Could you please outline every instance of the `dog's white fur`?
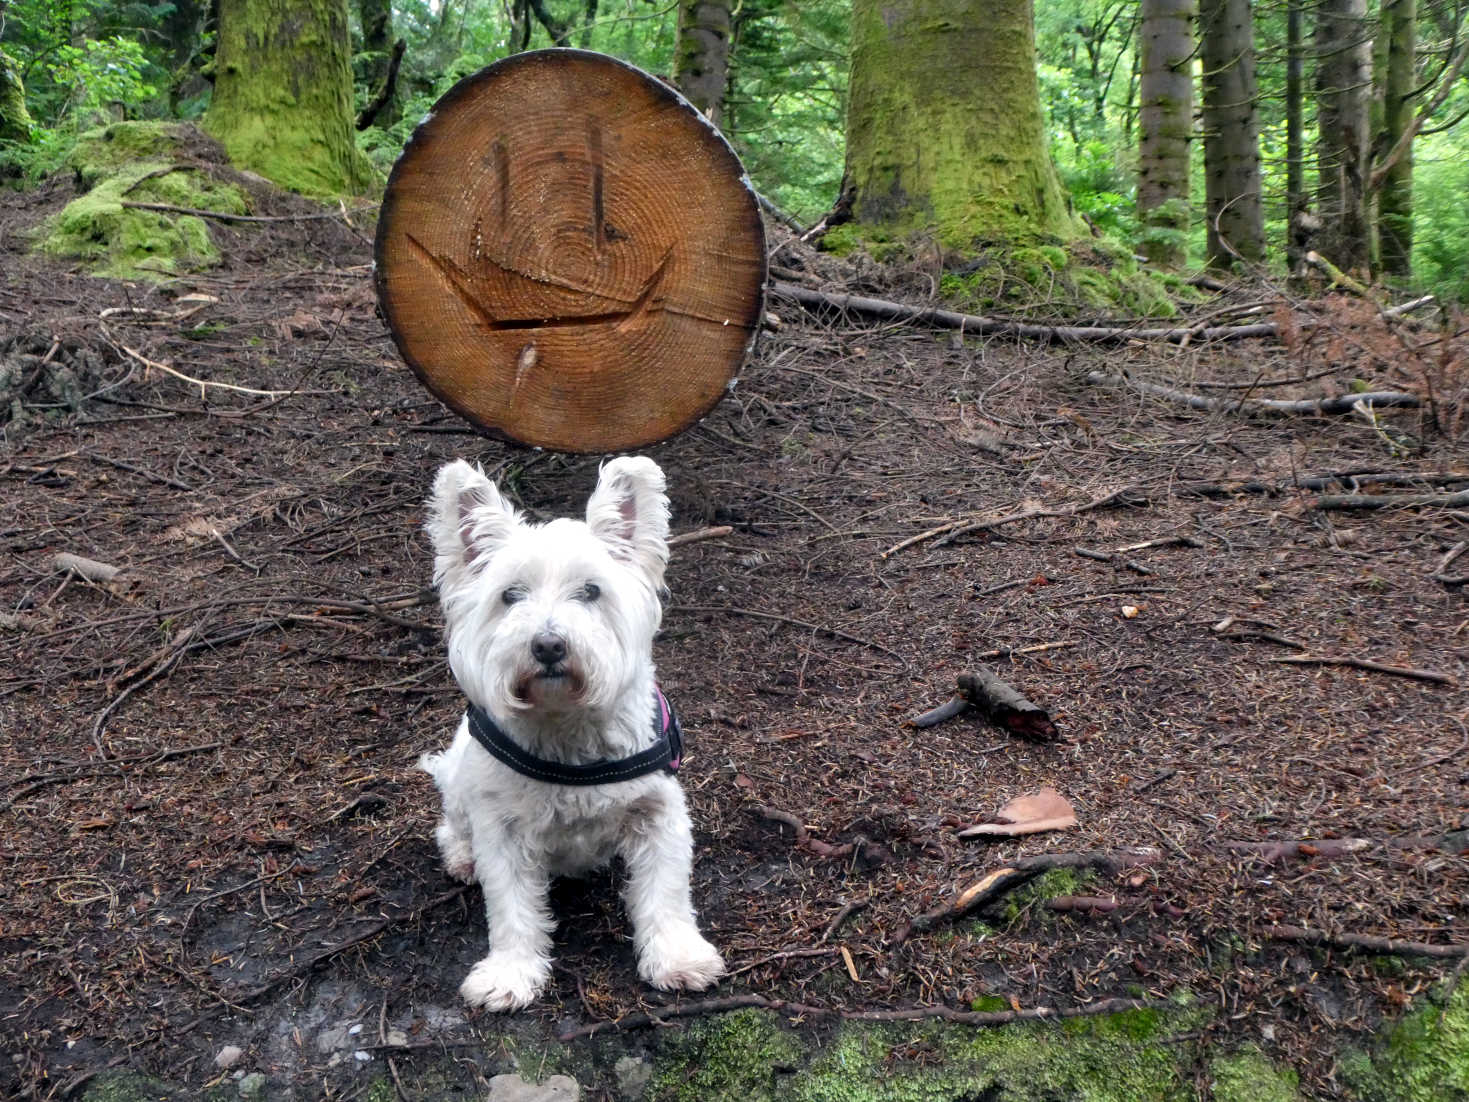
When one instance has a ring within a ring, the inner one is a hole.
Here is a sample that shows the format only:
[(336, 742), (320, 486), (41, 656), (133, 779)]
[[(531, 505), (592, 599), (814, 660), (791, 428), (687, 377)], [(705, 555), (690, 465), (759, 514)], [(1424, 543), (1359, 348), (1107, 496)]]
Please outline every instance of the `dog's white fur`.
[[(481, 471), (460, 460), (448, 464), (436, 475), (426, 527), (436, 550), (435, 577), (445, 618), (450, 666), (463, 692), (520, 745), (541, 758), (572, 764), (627, 757), (653, 745), (654, 671), (651, 642), (661, 619), (660, 593), (667, 559), (668, 505), (663, 474), (651, 459), (623, 457), (604, 464), (584, 520), (558, 519), (541, 526), (524, 522)], [(720, 954), (698, 931), (690, 893), (693, 837), (682, 789), (667, 771), (605, 785), (577, 787), (540, 782), (515, 772), (481, 748), (463, 720), (449, 749), (419, 759), (441, 792), (444, 813), (435, 834), (448, 874), (483, 886), (491, 952), (474, 966), (459, 990), (468, 1003), (497, 1010), (515, 1009), (535, 1000), (550, 976), (553, 922), (546, 896), (551, 876), (583, 874), (620, 854), (629, 874), (625, 895), (641, 976), (657, 988), (703, 990), (725, 972)], [(546, 646), (533, 654), (533, 642), (550, 638), (564, 643), (565, 659), (548, 667)]]

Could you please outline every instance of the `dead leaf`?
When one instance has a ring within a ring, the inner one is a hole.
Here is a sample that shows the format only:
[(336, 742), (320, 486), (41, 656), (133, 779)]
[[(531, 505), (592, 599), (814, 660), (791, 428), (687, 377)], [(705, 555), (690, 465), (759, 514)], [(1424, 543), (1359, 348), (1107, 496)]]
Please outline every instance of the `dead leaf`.
[(1056, 790), (1048, 786), (1036, 792), (1012, 799), (990, 822), (977, 824), (959, 832), (961, 838), (982, 836), (991, 837), (1011, 837), (1075, 827), (1077, 822), (1072, 805)]

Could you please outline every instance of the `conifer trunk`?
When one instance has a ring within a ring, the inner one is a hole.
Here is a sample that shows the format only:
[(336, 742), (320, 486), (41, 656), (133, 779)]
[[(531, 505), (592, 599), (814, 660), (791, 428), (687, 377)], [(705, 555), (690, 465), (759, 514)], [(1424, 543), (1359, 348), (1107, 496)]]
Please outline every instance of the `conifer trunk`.
[(220, 0), (215, 89), (204, 127), (223, 144), (236, 166), (257, 172), (281, 186), (314, 196), (360, 193), (370, 185), (373, 171), (355, 145), (352, 111), (352, 78), (346, 0)]
[[(1384, 0), (1382, 10), (1383, 34), (1387, 40), (1387, 59), (1384, 83), (1383, 126), (1381, 139), (1377, 144), (1384, 156), (1393, 149), (1414, 117), (1409, 97), (1415, 88), (1417, 0)], [(1410, 145), (1384, 177), (1378, 196), (1378, 225), (1381, 267), (1388, 275), (1410, 276), (1413, 239), (1412, 212), (1412, 151)]]
[(1203, 70), (1203, 115), (1208, 261), (1211, 266), (1226, 268), (1237, 258), (1256, 263), (1265, 257), (1253, 29), (1249, 0), (1200, 0), (1200, 51)]
[[(390, 0), (357, 0), (357, 8), (362, 31), (362, 48), (366, 58), (363, 64), (363, 77), (369, 97), (375, 96), (383, 88), (388, 76), (392, 59), (393, 43), (392, 9)], [(396, 122), (400, 116), (396, 93), (379, 108), (374, 117), (375, 124), (384, 127)]]
[(1366, 0), (1320, 0), (1316, 15), (1318, 154), (1317, 210), (1323, 224), (1315, 248), (1343, 270), (1366, 269), (1370, 258), (1368, 227), (1365, 205), (1365, 185), (1367, 165), (1371, 42), (1366, 30)]
[(722, 123), (728, 75), (732, 17), (729, 1), (713, 2), (709, 0), (680, 0), (678, 8), (678, 25), (673, 82), (683, 95), (717, 127)]
[(1071, 210), (1047, 149), (1037, 78), (1031, 0), (997, 0), (980, 6), (963, 0), (854, 0), (846, 165), (847, 182), (858, 227), (886, 235), (933, 234), (944, 248), (963, 252), (985, 242), (1048, 238), (1070, 240), (1085, 232)]
[(1186, 236), (1189, 220), (1189, 145), (1192, 134), (1192, 77), (1194, 0), (1141, 0), (1140, 136), (1138, 206), (1145, 227), (1140, 247), (1151, 262), (1168, 267), (1181, 267), (1186, 261)]
[(0, 49), (0, 141), (29, 143), (31, 139), (31, 118), (26, 107), (24, 87), (19, 68), (4, 51)]
[(1287, 241), (1287, 268), (1295, 273), (1303, 258), (1302, 242), (1305, 232), (1303, 221), (1308, 213), (1304, 182), (1304, 83), (1303, 0), (1287, 0), (1287, 46), (1285, 98), (1286, 144), (1286, 184), (1288, 228)]

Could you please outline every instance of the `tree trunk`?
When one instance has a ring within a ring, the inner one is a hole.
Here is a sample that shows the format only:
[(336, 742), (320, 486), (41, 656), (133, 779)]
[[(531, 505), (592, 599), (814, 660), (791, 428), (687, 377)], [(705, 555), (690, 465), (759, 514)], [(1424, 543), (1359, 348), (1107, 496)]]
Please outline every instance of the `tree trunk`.
[(1293, 273), (1297, 271), (1307, 250), (1308, 205), (1304, 184), (1304, 143), (1303, 139), (1304, 81), (1302, 14), (1303, 0), (1287, 0), (1287, 46), (1285, 100), (1286, 142), (1286, 184), (1288, 228), (1287, 241), (1287, 268)]
[[(394, 46), (391, 0), (357, 0), (357, 7), (362, 30), (363, 78), (369, 97), (373, 97), (383, 90), (389, 74)], [(379, 126), (390, 126), (400, 118), (397, 96), (394, 91), (374, 114), (373, 122)]]
[(946, 249), (969, 252), (984, 242), (1075, 238), (1086, 232), (1073, 214), (1047, 149), (1037, 77), (1031, 0), (999, 0), (982, 6), (960, 0), (854, 0), (846, 169), (858, 226), (889, 236), (931, 232)]
[(354, 144), (350, 50), (346, 0), (221, 0), (216, 84), (211, 107), (205, 117), (205, 128), (224, 145), (233, 162), (289, 189), (316, 196), (363, 192), (372, 182), (372, 169)]
[(1228, 268), (1236, 258), (1253, 263), (1264, 259), (1264, 241), (1253, 29), (1249, 0), (1202, 0), (1200, 7), (1200, 48), (1203, 71), (1203, 110), (1208, 262), (1212, 267)]
[(678, 26), (674, 65), (674, 83), (685, 97), (716, 126), (721, 125), (729, 70), (729, 50), (731, 30), (731, 13), (729, 1), (713, 2), (706, 0), (680, 0), (678, 8)]
[(1365, 207), (1365, 184), (1367, 165), (1371, 43), (1366, 31), (1366, 0), (1320, 0), (1316, 14), (1318, 153), (1318, 212), (1322, 225), (1314, 248), (1344, 270), (1365, 269), (1370, 260), (1368, 226)]
[(0, 49), (0, 141), (30, 143), (32, 121), (26, 106), (24, 88), (19, 68), (4, 51)]
[(1189, 145), (1192, 134), (1192, 77), (1194, 0), (1141, 0), (1140, 136), (1138, 206), (1145, 228), (1140, 247), (1151, 262), (1168, 267), (1181, 267), (1186, 261), (1186, 235), (1189, 222)]
[[(1382, 135), (1377, 145), (1383, 156), (1393, 149), (1411, 122), (1413, 114), (1409, 99), (1415, 83), (1417, 0), (1384, 0), (1382, 11), (1382, 35), (1387, 39), (1387, 57), (1384, 83)], [(1396, 276), (1410, 276), (1413, 237), (1412, 216), (1412, 153), (1410, 145), (1405, 153), (1392, 165), (1384, 178), (1378, 196), (1378, 225), (1381, 265), (1384, 272)]]

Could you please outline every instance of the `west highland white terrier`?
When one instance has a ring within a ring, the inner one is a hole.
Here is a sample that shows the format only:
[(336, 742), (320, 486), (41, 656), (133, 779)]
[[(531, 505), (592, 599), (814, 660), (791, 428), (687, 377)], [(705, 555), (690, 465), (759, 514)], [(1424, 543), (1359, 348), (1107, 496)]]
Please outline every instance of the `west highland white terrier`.
[(604, 464), (584, 520), (557, 519), (541, 526), (524, 522), (481, 471), (460, 460), (448, 464), (436, 475), (426, 527), (436, 551), (435, 577), (445, 618), (449, 664), (470, 705), (448, 750), (419, 759), (441, 793), (443, 814), (435, 834), (448, 875), (483, 887), (491, 951), (470, 970), (459, 991), (468, 1003), (500, 1011), (521, 1007), (535, 1000), (550, 976), (553, 921), (546, 894), (552, 876), (583, 874), (621, 855), (629, 875), (625, 895), (641, 977), (659, 989), (703, 990), (725, 972), (724, 960), (698, 930), (691, 898), (692, 835), (683, 791), (673, 775), (681, 751), (677, 720), (655, 681), (651, 642), (661, 619), (660, 594), (667, 560), (668, 506), (663, 473), (651, 459), (623, 457)]

